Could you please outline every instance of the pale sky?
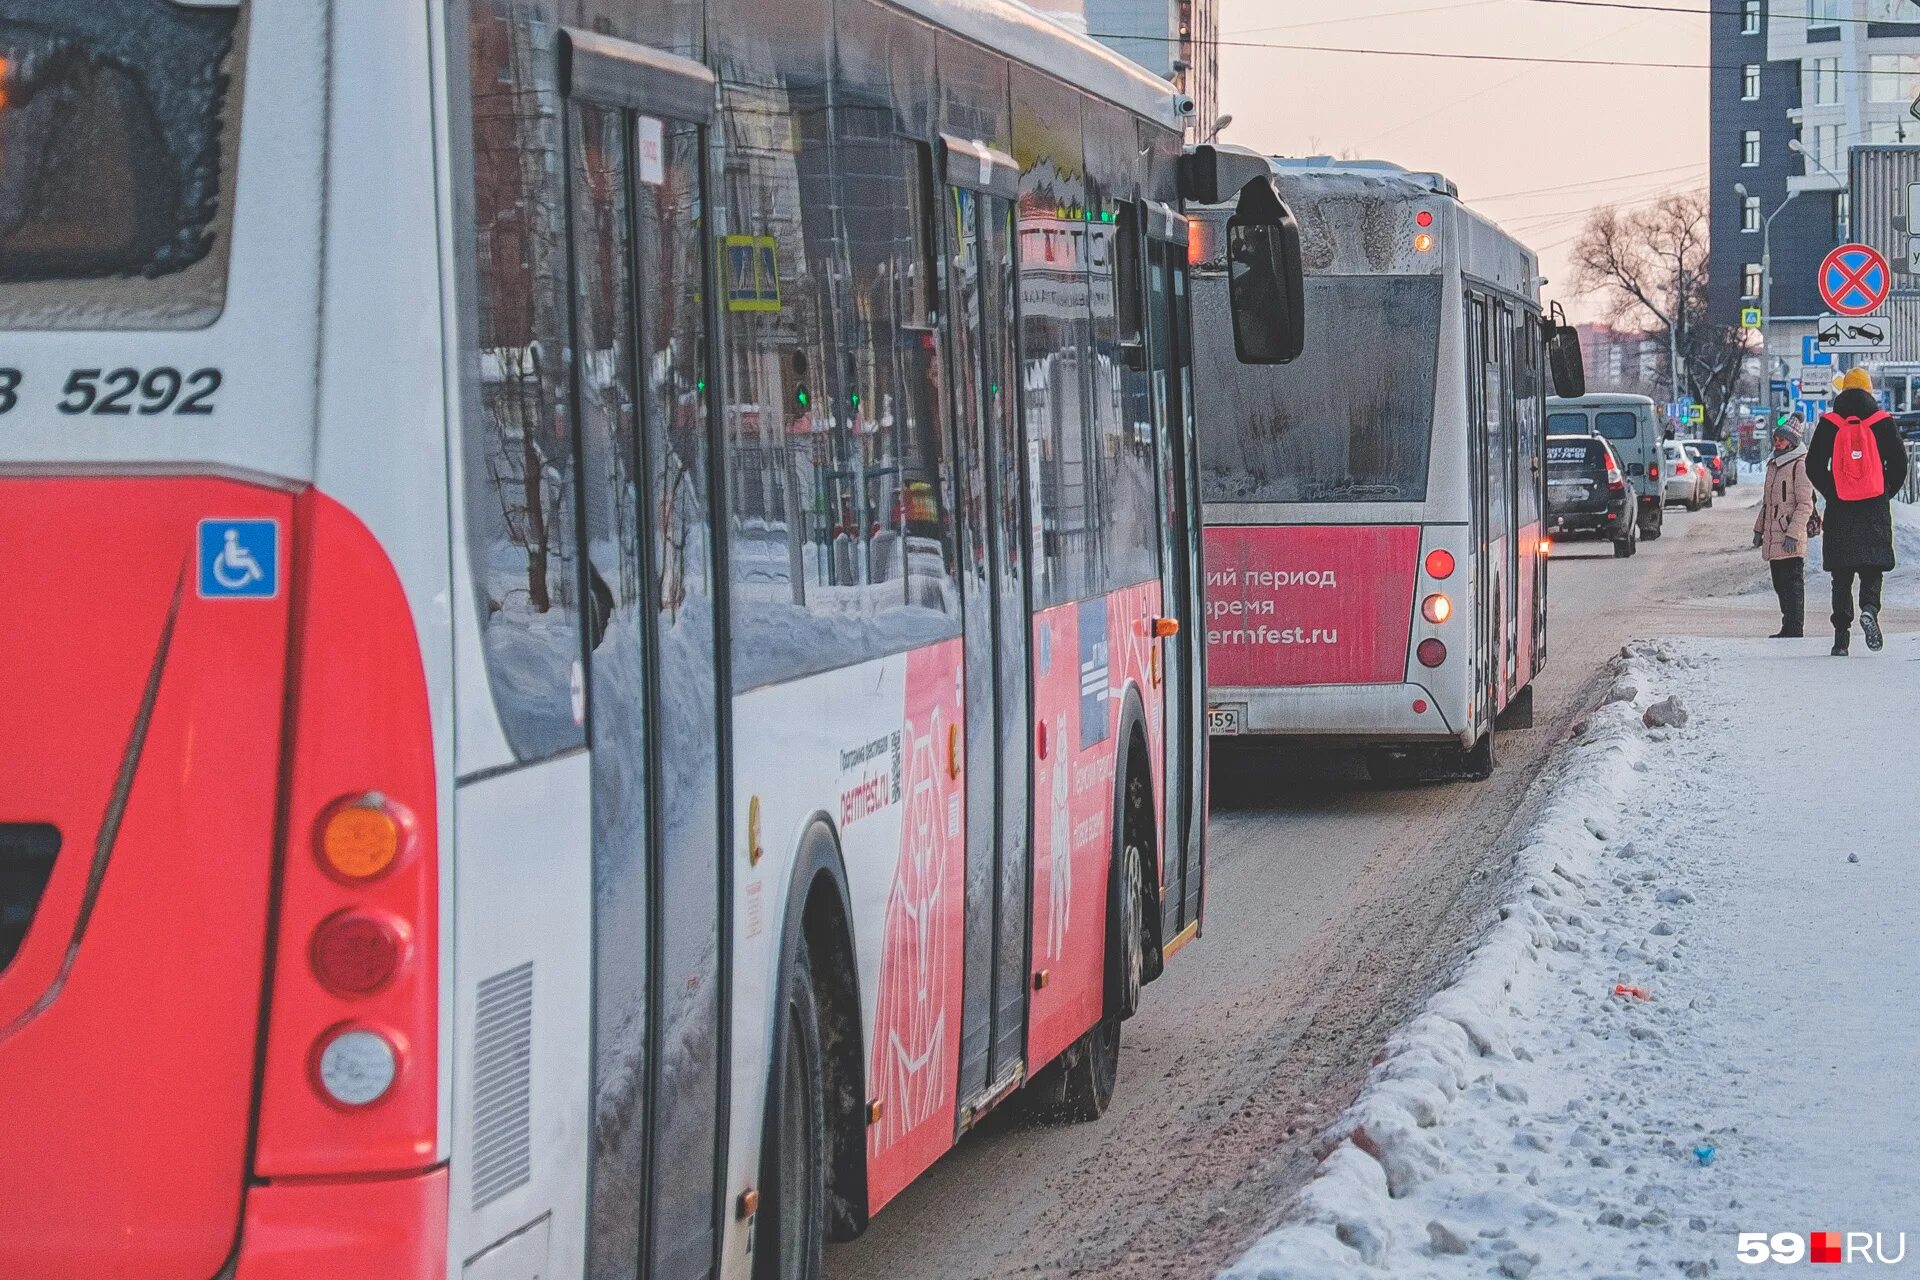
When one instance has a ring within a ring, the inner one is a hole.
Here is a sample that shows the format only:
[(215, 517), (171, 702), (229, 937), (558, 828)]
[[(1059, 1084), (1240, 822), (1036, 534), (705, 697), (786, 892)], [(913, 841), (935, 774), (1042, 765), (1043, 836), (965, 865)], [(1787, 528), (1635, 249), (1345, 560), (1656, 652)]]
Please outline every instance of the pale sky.
[(1517, 0), (1221, 0), (1221, 110), (1234, 116), (1221, 139), (1275, 154), (1354, 153), (1445, 174), (1458, 185), (1462, 198), (1540, 253), (1548, 298), (1557, 298), (1576, 319), (1592, 318), (1593, 303), (1573, 297), (1566, 255), (1589, 210), (1605, 204), (1639, 204), (1666, 191), (1705, 188), (1708, 127), (1707, 72), (1401, 58), (1235, 46), (1235, 41), (1704, 65), (1709, 59), (1707, 0), (1618, 0), (1700, 10), (1702, 16)]

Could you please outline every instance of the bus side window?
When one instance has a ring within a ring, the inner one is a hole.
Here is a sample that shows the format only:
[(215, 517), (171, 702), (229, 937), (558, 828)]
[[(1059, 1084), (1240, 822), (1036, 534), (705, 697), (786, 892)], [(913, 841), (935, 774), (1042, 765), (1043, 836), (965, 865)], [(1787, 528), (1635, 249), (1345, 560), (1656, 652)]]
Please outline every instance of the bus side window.
[(1017, 67), (1013, 71), (1013, 99), (1029, 106), (1016, 120), (1015, 152), (1027, 166), (1021, 177), (1017, 253), (1020, 295), (1020, 347), (1031, 524), (1034, 534), (1034, 603), (1040, 609), (1091, 595), (1096, 572), (1097, 538), (1085, 417), (1092, 378), (1079, 354), (1091, 350), (1091, 317), (1088, 302), (1086, 201), (1080, 95), (1046, 77)]
[(580, 562), (575, 529), (576, 447), (567, 354), (571, 348), (560, 96), (548, 43), (553, 28), (519, 0), (473, 0), (469, 33), (473, 221), (461, 228), (463, 265), (471, 265), (470, 312), (463, 325), (465, 522), (484, 653), (495, 705), (508, 741), (519, 760), (536, 760), (584, 745), (584, 717), (575, 700), (582, 669)]

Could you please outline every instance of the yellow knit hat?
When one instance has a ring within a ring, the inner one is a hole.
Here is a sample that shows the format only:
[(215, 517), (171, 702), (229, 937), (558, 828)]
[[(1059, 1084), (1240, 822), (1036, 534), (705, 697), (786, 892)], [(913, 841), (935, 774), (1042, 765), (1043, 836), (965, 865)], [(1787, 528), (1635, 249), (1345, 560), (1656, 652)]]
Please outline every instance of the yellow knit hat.
[(1840, 390), (1849, 390), (1854, 389), (1871, 392), (1873, 388), (1872, 379), (1865, 368), (1854, 368), (1842, 376), (1837, 385)]

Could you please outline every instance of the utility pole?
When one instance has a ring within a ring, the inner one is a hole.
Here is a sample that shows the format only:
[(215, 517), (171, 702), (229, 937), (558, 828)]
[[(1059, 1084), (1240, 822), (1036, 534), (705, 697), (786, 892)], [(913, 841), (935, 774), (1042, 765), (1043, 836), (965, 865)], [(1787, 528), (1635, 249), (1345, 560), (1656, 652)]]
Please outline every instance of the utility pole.
[[(1761, 294), (1762, 378), (1766, 386), (1766, 398), (1770, 414), (1775, 407), (1771, 390), (1773, 359), (1770, 346), (1770, 329), (1772, 317), (1771, 298), (1771, 263), (1770, 244), (1772, 223), (1800, 193), (1798, 189), (1790, 188), (1786, 196), (1777, 208), (1764, 219), (1761, 268)], [(1734, 191), (1744, 202), (1749, 193), (1744, 183), (1735, 183)]]

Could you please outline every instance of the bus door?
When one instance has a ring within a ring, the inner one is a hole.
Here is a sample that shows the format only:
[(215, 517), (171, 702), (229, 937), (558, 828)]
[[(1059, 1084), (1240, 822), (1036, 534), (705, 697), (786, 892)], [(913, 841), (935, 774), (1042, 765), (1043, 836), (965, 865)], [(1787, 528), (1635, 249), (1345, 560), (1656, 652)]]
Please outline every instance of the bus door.
[(1198, 921), (1205, 739), (1196, 727), (1203, 705), (1203, 614), (1199, 593), (1202, 581), (1193, 532), (1198, 523), (1191, 410), (1186, 267), (1187, 223), (1176, 216), (1153, 205), (1147, 253), (1147, 354), (1159, 456), (1163, 614), (1179, 624), (1179, 632), (1159, 643), (1164, 714), (1164, 795), (1165, 817), (1161, 938), (1170, 943)]
[(1030, 723), (1028, 534), (1017, 394), (1013, 207), (1020, 170), (1012, 158), (977, 143), (945, 138), (947, 250), (950, 267), (949, 345), (960, 454), (957, 502), (962, 515), (967, 825), (964, 975), (957, 1127), (963, 1131), (1023, 1076), (1030, 903)]
[(1519, 666), (1522, 550), (1521, 537), (1526, 523), (1521, 517), (1522, 419), (1517, 410), (1514, 338), (1515, 313), (1507, 303), (1498, 301), (1494, 308), (1492, 377), (1497, 380), (1500, 427), (1498, 437), (1503, 453), (1497, 464), (1500, 468), (1507, 548), (1503, 563), (1504, 582), (1501, 598), (1503, 604), (1502, 703), (1521, 685)]
[(1500, 488), (1493, 436), (1495, 415), (1488, 364), (1490, 352), (1488, 303), (1476, 294), (1470, 298), (1468, 318), (1469, 340), (1468, 414), (1469, 460), (1473, 500), (1471, 545), (1475, 548), (1475, 651), (1474, 724), (1490, 723), (1498, 709), (1499, 619), (1505, 608), (1497, 598), (1499, 583), (1494, 558), (1499, 549), (1498, 496)]
[(697, 64), (624, 41), (568, 30), (565, 132), (572, 255), (573, 387), (582, 460), (588, 730), (591, 749), (593, 901), (593, 1013), (587, 1277), (710, 1276), (717, 1265), (719, 1185), (727, 1081), (721, 757), (723, 713), (715, 638), (720, 597), (712, 498), (708, 231), (704, 200), (705, 131), (714, 99), (713, 76)]

